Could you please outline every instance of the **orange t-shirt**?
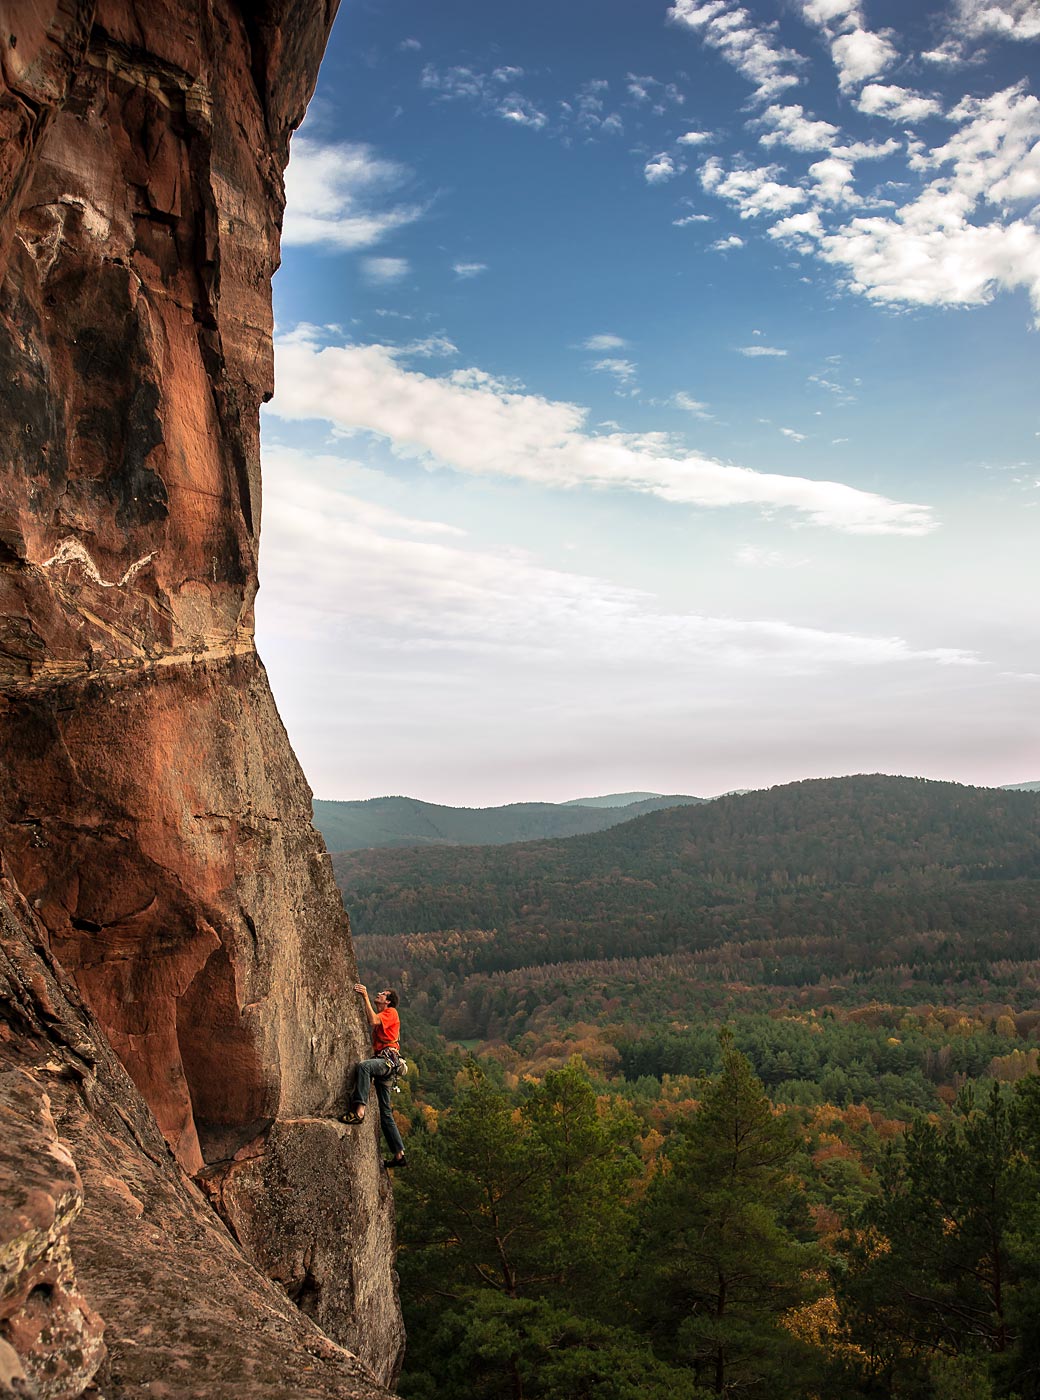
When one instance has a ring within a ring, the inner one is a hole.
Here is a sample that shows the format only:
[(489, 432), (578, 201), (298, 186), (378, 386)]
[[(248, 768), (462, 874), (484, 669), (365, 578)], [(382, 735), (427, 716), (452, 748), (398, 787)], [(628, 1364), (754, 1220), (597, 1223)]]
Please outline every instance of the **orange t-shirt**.
[(377, 1017), (372, 1029), (372, 1037), (373, 1051), (377, 1055), (386, 1048), (399, 1049), (400, 1019), (397, 1011), (392, 1007), (386, 1007)]

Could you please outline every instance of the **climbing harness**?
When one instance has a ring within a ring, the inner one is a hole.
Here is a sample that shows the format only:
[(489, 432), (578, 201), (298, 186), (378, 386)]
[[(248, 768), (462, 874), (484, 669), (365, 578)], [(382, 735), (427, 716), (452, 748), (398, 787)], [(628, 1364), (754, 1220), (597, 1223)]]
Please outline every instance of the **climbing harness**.
[(408, 1075), (409, 1069), (407, 1063), (396, 1049), (388, 1047), (379, 1052), (379, 1057), (387, 1061), (391, 1068), (390, 1080), (393, 1091), (400, 1093), (399, 1077)]

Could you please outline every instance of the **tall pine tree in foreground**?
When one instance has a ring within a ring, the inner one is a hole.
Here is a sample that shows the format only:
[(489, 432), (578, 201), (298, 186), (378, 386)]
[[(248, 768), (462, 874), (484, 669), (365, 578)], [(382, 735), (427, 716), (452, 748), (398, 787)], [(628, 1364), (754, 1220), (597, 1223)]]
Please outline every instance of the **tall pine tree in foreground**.
[(637, 1296), (658, 1354), (691, 1369), (697, 1383), (714, 1395), (805, 1396), (819, 1355), (784, 1326), (784, 1315), (813, 1297), (820, 1263), (813, 1246), (800, 1242), (784, 1222), (796, 1193), (791, 1171), (800, 1146), (785, 1117), (775, 1114), (747, 1059), (724, 1037), (722, 1073), (705, 1083), (700, 1108), (691, 1118), (644, 1200), (638, 1237)]

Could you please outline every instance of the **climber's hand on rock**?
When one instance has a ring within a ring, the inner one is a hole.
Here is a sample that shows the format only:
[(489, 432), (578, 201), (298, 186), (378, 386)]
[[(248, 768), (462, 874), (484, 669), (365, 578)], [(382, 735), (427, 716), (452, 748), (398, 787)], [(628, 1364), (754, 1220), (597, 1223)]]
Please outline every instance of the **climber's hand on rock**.
[(364, 984), (356, 983), (354, 987), (355, 992), (361, 995), (367, 995), (367, 986)]

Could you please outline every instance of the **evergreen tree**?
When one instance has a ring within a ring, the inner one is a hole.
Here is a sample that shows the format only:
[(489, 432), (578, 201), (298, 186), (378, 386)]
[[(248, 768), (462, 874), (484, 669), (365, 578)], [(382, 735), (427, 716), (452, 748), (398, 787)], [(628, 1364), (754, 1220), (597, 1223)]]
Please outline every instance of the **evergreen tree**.
[(574, 1063), (528, 1088), (520, 1104), (476, 1074), (436, 1132), (411, 1138), (409, 1178), (398, 1186), (400, 1248), (398, 1262), (410, 1344), (401, 1394), (445, 1400), (586, 1396), (591, 1400), (635, 1400), (639, 1396), (696, 1400), (691, 1379), (656, 1360), (642, 1340), (616, 1322), (623, 1310), (616, 1283), (626, 1228), (625, 1204), (639, 1161), (631, 1147), (635, 1121), (612, 1106), (601, 1110), (583, 1067)]
[(642, 1309), (660, 1355), (690, 1366), (697, 1381), (716, 1395), (749, 1394), (776, 1396), (801, 1393), (812, 1355), (809, 1348), (783, 1326), (783, 1315), (813, 1295), (812, 1271), (819, 1265), (813, 1248), (799, 1242), (782, 1222), (793, 1196), (792, 1167), (799, 1145), (785, 1118), (776, 1116), (747, 1059), (725, 1039), (721, 1074), (705, 1084), (701, 1104), (646, 1196), (638, 1240), (640, 1255), (636, 1268)]
[[(1040, 1255), (1036, 1201), (1040, 1179), (1031, 1132), (1040, 1135), (1040, 1097), (1033, 1085), (1024, 1080), (1014, 1095), (994, 1083), (983, 1097), (968, 1089), (957, 1100), (954, 1120), (947, 1125), (921, 1120), (908, 1132), (903, 1148), (890, 1150), (879, 1167), (880, 1192), (868, 1202), (844, 1242), (845, 1266), (835, 1276), (852, 1340), (861, 1348), (867, 1372), (886, 1394), (905, 1396), (951, 1394), (970, 1384), (979, 1393), (1037, 1397), (1037, 1280)], [(958, 1365), (948, 1366), (941, 1358), (954, 1358)]]

